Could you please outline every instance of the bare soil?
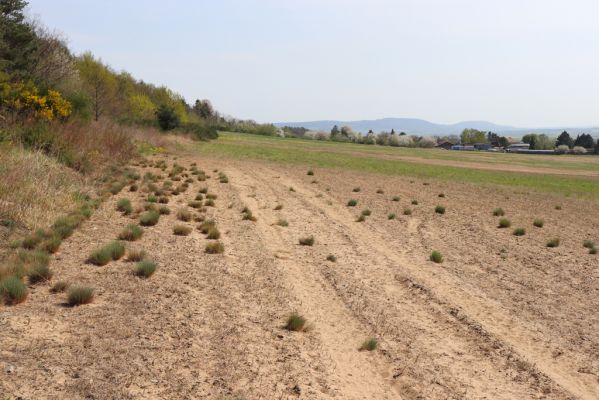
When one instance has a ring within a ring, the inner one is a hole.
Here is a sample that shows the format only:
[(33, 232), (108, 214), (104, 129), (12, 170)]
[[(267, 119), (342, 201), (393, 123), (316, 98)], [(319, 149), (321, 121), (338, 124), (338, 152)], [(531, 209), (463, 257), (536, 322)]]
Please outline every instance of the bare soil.
[[(205, 171), (224, 170), (230, 183), (220, 184), (216, 172), (205, 182), (193, 182), (187, 191), (169, 199), (172, 212), (128, 247), (145, 249), (160, 267), (149, 280), (138, 279), (125, 259), (98, 268), (85, 262), (91, 251), (116, 238), (121, 228), (134, 221), (114, 210), (117, 199), (128, 196), (137, 206), (147, 194), (123, 192), (110, 199), (65, 243), (50, 264), (57, 279), (96, 287), (94, 303), (74, 308), (65, 307), (65, 294), (50, 294), (51, 283), (34, 286), (27, 301), (17, 306), (0, 306), (0, 398), (16, 399), (468, 399), (599, 399), (599, 257), (581, 246), (584, 239), (599, 241), (598, 202), (508, 189), (483, 189), (470, 185), (316, 169), (311, 177), (305, 171), (273, 164), (187, 157), (175, 160), (186, 167), (195, 161)], [(205, 186), (218, 195), (215, 207), (207, 207), (206, 216), (216, 220), (226, 252), (211, 256), (203, 251), (208, 241), (193, 222), (183, 223), (195, 228), (190, 236), (174, 236), (175, 214)], [(293, 333), (282, 328), (293, 310), (307, 318), (308, 330)], [(511, 229), (499, 229), (492, 211), (501, 206), (512, 223)], [(372, 337), (380, 341), (376, 351), (358, 351), (363, 341)], [(432, 250), (440, 250), (444, 257), (442, 265), (428, 261)], [(299, 238), (314, 235), (314, 246), (299, 246)], [(242, 208), (250, 208), (257, 221), (242, 220)], [(355, 222), (363, 208), (373, 212), (364, 222)], [(544, 246), (551, 238), (561, 238), (557, 249)], [(515, 227), (525, 227), (526, 235), (518, 237), (511, 234)], [(447, 207), (444, 215), (434, 213), (436, 204)], [(533, 227), (535, 217), (545, 220), (542, 228)], [(358, 199), (358, 207), (346, 207), (348, 199)], [(287, 219), (289, 227), (276, 225), (279, 218)], [(338, 257), (335, 263), (325, 260), (331, 253)], [(405, 208), (413, 210), (411, 215), (402, 215)]]

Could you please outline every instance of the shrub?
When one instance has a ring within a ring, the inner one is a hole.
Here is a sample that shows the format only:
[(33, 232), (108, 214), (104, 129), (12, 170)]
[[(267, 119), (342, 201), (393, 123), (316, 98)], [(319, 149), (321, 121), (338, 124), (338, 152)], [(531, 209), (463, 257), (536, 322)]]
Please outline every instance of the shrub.
[(556, 238), (549, 240), (546, 244), (547, 247), (554, 248), (559, 246), (560, 240), (559, 238)]
[(42, 241), (43, 237), (37, 234), (31, 234), (24, 238), (22, 242), (21, 241), (21, 246), (25, 249), (33, 249)]
[(142, 260), (136, 264), (134, 271), (135, 275), (136, 275), (143, 278), (148, 278), (152, 276), (155, 272), (157, 268), (157, 263), (154, 262), (150, 260)]
[(214, 207), (215, 205), (215, 203), (213, 199), (208, 198), (208, 199), (205, 200), (204, 205), (207, 207)]
[(314, 175), (314, 173), (312, 169), (311, 169), (307, 171), (307, 175), (312, 176)]
[(206, 195), (206, 199), (212, 200), (216, 200), (218, 196), (215, 194), (211, 193), (207, 193)]
[(438, 195), (439, 198), (444, 198), (445, 196), (445, 194), (443, 193), (441, 193), (439, 194)]
[(403, 215), (404, 215), (408, 216), (412, 214), (412, 210), (409, 208), (405, 208), (403, 211)]
[(591, 249), (592, 248), (596, 247), (594, 241), (590, 240), (584, 240), (583, 243), (583, 247)]
[(47, 265), (39, 264), (33, 266), (29, 271), (27, 275), (30, 284), (34, 284), (47, 281), (51, 279), (53, 275), (53, 273)]
[(208, 188), (206, 187), (201, 188), (199, 189), (199, 193), (206, 194), (208, 193)]
[(392, 199), (392, 201), (397, 202), (401, 201), (400, 200), (400, 196), (394, 196)]
[(360, 348), (361, 351), (374, 351), (378, 347), (378, 343), (377, 339), (373, 338), (370, 338), (365, 341), (362, 344)]
[(438, 214), (444, 214), (445, 212), (445, 207), (438, 205), (435, 208), (435, 212)]
[(493, 212), (493, 215), (496, 216), (504, 216), (505, 214), (504, 210), (501, 208), (495, 208)]
[(303, 331), (305, 327), (306, 321), (304, 317), (300, 315), (296, 312), (293, 312), (288, 318), (286, 323), (285, 328), (286, 329), (290, 331), (297, 331), (295, 332)]
[(217, 226), (213, 226), (208, 230), (206, 238), (208, 239), (215, 240), (220, 238), (220, 231), (215, 227)]
[(430, 256), (430, 260), (436, 263), (441, 263), (443, 262), (443, 258), (442, 254), (438, 251), (434, 250), (435, 251), (432, 251)]
[(256, 221), (258, 219), (252, 214), (251, 210), (247, 209), (245, 209), (245, 211), (243, 213), (242, 220)]
[(225, 183), (229, 183), (229, 181), (228, 176), (221, 172), (219, 174), (219, 182), (225, 184)]
[(154, 211), (150, 211), (143, 213), (140, 217), (140, 225), (145, 226), (153, 226), (157, 224), (159, 219), (160, 215), (158, 212)]
[(281, 204), (279, 204), (275, 206), (274, 210), (278, 211), (283, 209), (283, 205)]
[(555, 208), (555, 210), (562, 210), (562, 206), (560, 205), (556, 205)]
[(68, 282), (62, 281), (58, 281), (50, 288), (50, 292), (53, 293), (60, 293), (65, 292), (68, 288), (70, 286)]
[(67, 302), (71, 307), (92, 303), (94, 296), (94, 289), (89, 287), (73, 286), (68, 289), (67, 298)]
[(357, 217), (356, 222), (364, 222), (366, 219), (366, 217), (362, 214), (361, 214)]
[(521, 236), (525, 235), (526, 232), (524, 228), (517, 228), (513, 231), (513, 235), (517, 236)]
[(541, 219), (535, 219), (533, 222), (533, 224), (535, 227), (542, 228), (544, 225), (544, 221)]
[(169, 208), (165, 206), (161, 206), (158, 211), (160, 215), (169, 215), (171, 211), (170, 210)]
[(0, 280), (0, 295), (3, 299), (5, 304), (9, 305), (13, 305), (18, 304), (22, 302), (26, 299), (28, 294), (28, 290), (25, 284), (18, 278), (14, 276), (10, 276)]
[(597, 254), (597, 247), (593, 247), (589, 249), (589, 254)]
[(315, 240), (313, 236), (307, 236), (309, 237), (300, 238), (299, 240), (299, 244), (305, 246), (311, 246), (313, 245)]
[(125, 247), (122, 242), (117, 241), (113, 241), (106, 246), (105, 247), (109, 253), (112, 259), (116, 261), (117, 260), (123, 257), (125, 253)]
[(418, 205), (418, 201), (416, 200), (412, 200), (411, 203), (413, 205)]
[(387, 217), (389, 219), (387, 220), (392, 220), (396, 218), (396, 214), (394, 213), (389, 213)]
[(127, 215), (131, 214), (133, 210), (132, 205), (130, 200), (126, 198), (121, 198), (117, 203), (117, 210), (121, 212), (125, 215)]
[(384, 191), (383, 190), (379, 188), (380, 189), (377, 189), (376, 193), (379, 194), (384, 194)]
[(501, 218), (499, 221), (499, 228), (507, 228), (511, 226), (511, 222), (509, 219), (505, 218)]
[(138, 185), (136, 184), (132, 184), (129, 189), (130, 192), (134, 192), (138, 191)]
[(284, 227), (287, 227), (289, 224), (287, 220), (282, 218), (279, 218), (277, 222), (277, 225)]
[(211, 242), (207, 244), (206, 243), (205, 252), (208, 254), (219, 254), (224, 252), (224, 245), (219, 241), (214, 241), (216, 242)]
[(139, 249), (129, 249), (127, 255), (127, 261), (131, 262), (135, 262), (140, 261), (146, 258), (147, 257), (147, 253), (143, 250)]
[(291, 192), (295, 192), (295, 189), (293, 187), (289, 187), (289, 191)]
[(164, 196), (161, 196), (158, 201), (159, 203), (164, 204), (168, 204), (169, 202), (169, 201), (168, 197)]
[(53, 254), (57, 252), (62, 242), (62, 240), (59, 235), (55, 235), (50, 238), (44, 240), (39, 246), (40, 249), (47, 252), (48, 253)]
[(158, 197), (155, 195), (153, 194), (151, 194), (147, 197), (147, 201), (151, 203), (154, 203), (158, 202)]
[(335, 262), (337, 261), (337, 257), (335, 255), (331, 254), (329, 254), (326, 258), (326, 260), (331, 262)]
[(356, 187), (351, 191), (356, 192), (360, 192), (361, 190), (361, 188), (360, 187)]
[(143, 235), (143, 231), (142, 228), (137, 225), (133, 224), (129, 224), (119, 233), (118, 238), (118, 239), (122, 240), (131, 241), (135, 241), (139, 239)]
[(187, 226), (183, 225), (177, 225), (173, 227), (173, 231), (174, 235), (182, 236), (186, 236), (190, 234), (191, 232), (191, 228)]
[(112, 184), (111, 185), (109, 188), (109, 192), (113, 195), (115, 195), (117, 194), (121, 191), (124, 186), (124, 184), (119, 182), (116, 182)]
[(371, 214), (371, 210), (367, 209), (364, 209), (361, 213), (361, 215), (366, 216), (370, 216)]
[(347, 206), (350, 207), (355, 207), (358, 203), (358, 201), (354, 199), (352, 199), (348, 201)]

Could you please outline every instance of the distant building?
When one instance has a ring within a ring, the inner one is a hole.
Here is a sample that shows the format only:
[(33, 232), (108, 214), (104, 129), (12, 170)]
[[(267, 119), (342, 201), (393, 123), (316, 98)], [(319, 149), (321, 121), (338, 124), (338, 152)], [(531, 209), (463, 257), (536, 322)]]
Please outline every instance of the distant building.
[(530, 148), (530, 144), (521, 142), (517, 143), (515, 143), (511, 144), (506, 147), (506, 151), (509, 152), (528, 151)]
[(448, 141), (443, 141), (438, 143), (437, 143), (436, 147), (438, 148), (442, 148), (446, 150), (450, 150), (454, 144)]
[(473, 145), (476, 150), (489, 150), (493, 147), (492, 144), (488, 143), (477, 143)]
[(474, 146), (472, 145), (453, 145), (451, 148), (451, 150), (465, 151), (472, 151), (476, 150)]

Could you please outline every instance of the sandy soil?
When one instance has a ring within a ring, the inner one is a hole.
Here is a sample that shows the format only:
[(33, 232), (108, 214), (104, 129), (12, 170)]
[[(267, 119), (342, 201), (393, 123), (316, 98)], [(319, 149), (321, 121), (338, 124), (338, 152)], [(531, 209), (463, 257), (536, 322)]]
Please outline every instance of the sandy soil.
[[(599, 399), (599, 257), (582, 248), (583, 239), (599, 240), (599, 225), (596, 202), (505, 189), (483, 190), (475, 186), (315, 169), (315, 176), (306, 176), (306, 170), (262, 163), (232, 162), (190, 157), (176, 160), (187, 167), (193, 161), (208, 172), (217, 167), (228, 175), (230, 183), (221, 185), (214, 175), (206, 183), (194, 182), (186, 192), (172, 198), (169, 206), (174, 212), (206, 185), (219, 197), (206, 213), (217, 221), (225, 248), (224, 255), (204, 254), (205, 238), (196, 228), (187, 238), (172, 235), (175, 215), (164, 216), (130, 247), (145, 249), (161, 266), (153, 277), (144, 281), (131, 274), (132, 265), (122, 260), (98, 268), (84, 263), (90, 251), (113, 239), (130, 220), (114, 210), (117, 199), (126, 196), (141, 204), (141, 194), (123, 193), (111, 199), (65, 243), (50, 265), (58, 279), (94, 286), (98, 294), (93, 304), (72, 308), (64, 307), (64, 295), (49, 294), (49, 284), (36, 286), (25, 303), (12, 307), (0, 306), (0, 398), (45, 399), (209, 399)], [(307, 332), (289, 332), (282, 328), (291, 311), (299, 311), (311, 324)], [(498, 229), (493, 208), (503, 207), (513, 226), (526, 228), (526, 236), (514, 237), (509, 229)], [(370, 336), (379, 339), (379, 348), (371, 353), (357, 349)], [(431, 250), (441, 250), (446, 260), (440, 265), (428, 260)], [(242, 221), (240, 211), (249, 206), (258, 221)], [(299, 237), (315, 235), (315, 246), (299, 246)], [(557, 236), (562, 240), (558, 248), (545, 248), (546, 241)], [(363, 223), (355, 219), (365, 207), (373, 212)], [(532, 227), (533, 218), (544, 218), (544, 228)], [(446, 206), (446, 215), (434, 214), (437, 203)], [(345, 205), (352, 197), (360, 202), (354, 209)], [(275, 224), (280, 217), (290, 222), (288, 228)], [(337, 255), (336, 264), (325, 260), (328, 254)], [(403, 215), (404, 208), (411, 208), (412, 216)], [(398, 215), (393, 221), (386, 217), (392, 212)]]

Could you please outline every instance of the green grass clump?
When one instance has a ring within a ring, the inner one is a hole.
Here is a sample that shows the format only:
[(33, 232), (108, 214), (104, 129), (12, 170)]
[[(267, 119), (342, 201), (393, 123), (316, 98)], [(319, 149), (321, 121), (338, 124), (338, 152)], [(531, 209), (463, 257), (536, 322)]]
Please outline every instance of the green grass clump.
[(35, 284), (41, 282), (49, 281), (53, 277), (53, 273), (47, 265), (39, 264), (33, 266), (28, 272), (27, 276), (30, 284)]
[(118, 238), (119, 240), (134, 241), (138, 240), (143, 234), (143, 229), (137, 225), (135, 224), (129, 224), (119, 233)]
[(392, 201), (397, 202), (401, 201), (400, 200), (400, 196), (394, 196), (393, 198), (392, 196)]
[(598, 250), (597, 247), (593, 247), (589, 249), (589, 254), (597, 254)]
[(114, 260), (118, 260), (124, 256), (125, 252), (125, 248), (124, 244), (119, 241), (114, 241), (105, 246), (105, 248), (109, 253), (113, 261)]
[(159, 207), (158, 211), (160, 215), (169, 215), (171, 213), (170, 209), (166, 206), (163, 206)]
[(378, 346), (378, 340), (374, 338), (370, 338), (364, 341), (359, 349), (361, 351), (372, 351), (376, 350)]
[(314, 236), (310, 235), (312, 236), (304, 237), (299, 239), (299, 244), (305, 246), (311, 246), (313, 245), (315, 241)]
[(50, 288), (50, 292), (53, 293), (60, 293), (65, 292), (68, 288), (70, 286), (68, 282), (64, 281), (58, 281)]
[(149, 260), (143, 260), (139, 262), (138, 262), (135, 267), (134, 272), (138, 277), (147, 278), (151, 277), (155, 272), (157, 268), (157, 263), (153, 261)]
[(211, 200), (215, 200), (219, 197), (215, 194), (211, 193), (207, 193), (206, 195), (206, 199)]
[(192, 217), (192, 213), (187, 209), (186, 208), (182, 208), (178, 210), (176, 215), (178, 220), (182, 221), (187, 222), (191, 221)]
[(168, 204), (169, 202), (169, 198), (165, 196), (161, 196), (158, 201), (161, 204)]
[(24, 249), (29, 249), (29, 250), (33, 249), (38, 246), (39, 243), (43, 240), (43, 236), (34, 233), (27, 236), (22, 240), (21, 245)]
[(501, 208), (495, 208), (493, 212), (493, 215), (496, 216), (504, 216), (505, 214), (504, 210)]
[(445, 214), (445, 207), (438, 205), (435, 208), (435, 212), (438, 214)]
[(224, 184), (229, 183), (229, 179), (225, 173), (221, 172), (219, 174), (219, 182)]
[(335, 255), (331, 254), (329, 254), (326, 258), (326, 260), (331, 262), (335, 262), (337, 261), (337, 257)]
[(53, 254), (57, 252), (62, 242), (62, 240), (59, 235), (55, 235), (51, 237), (44, 240), (39, 244), (39, 248), (44, 251), (48, 253)]
[(590, 249), (596, 247), (595, 242), (587, 239), (583, 241), (583, 247)]
[(158, 202), (158, 197), (155, 195), (153, 194), (151, 194), (147, 197), (147, 201), (151, 203), (154, 203)]
[(133, 209), (132, 205), (130, 200), (126, 198), (121, 198), (117, 203), (116, 209), (121, 212), (125, 215), (128, 215), (132, 213)]
[(111, 185), (109, 188), (109, 192), (113, 195), (115, 195), (117, 194), (121, 191), (124, 186), (124, 184), (119, 182), (116, 182), (112, 184)]
[(257, 218), (253, 215), (252, 211), (246, 208), (245, 208), (242, 214), (242, 220), (257, 221)]
[(360, 187), (356, 187), (351, 191), (356, 192), (360, 192), (361, 190), (361, 188)]
[(418, 205), (418, 201), (416, 200), (412, 200), (411, 203), (413, 205)]
[(352, 199), (348, 201), (347, 206), (350, 207), (355, 207), (358, 203), (358, 201), (354, 199)]
[(357, 217), (356, 222), (364, 222), (366, 219), (366, 217), (362, 214), (361, 214)]
[(204, 206), (209, 207), (214, 207), (215, 205), (215, 203), (213, 199), (207, 198), (204, 203)]
[(177, 225), (173, 227), (173, 231), (174, 235), (181, 236), (186, 236), (190, 234), (192, 229), (190, 227), (183, 225)]
[(305, 327), (306, 321), (304, 317), (300, 315), (296, 312), (293, 312), (288, 318), (285, 327), (287, 330), (296, 332), (303, 331)]
[(538, 219), (538, 218), (533, 221), (533, 225), (536, 227), (541, 228), (544, 226), (544, 221), (542, 219)]
[(112, 260), (112, 256), (109, 250), (105, 247), (98, 249), (91, 253), (91, 254), (88, 258), (88, 262), (94, 265), (99, 266), (103, 266), (107, 264)]
[(160, 217), (159, 213), (155, 211), (147, 211), (140, 216), (140, 225), (145, 226), (153, 226), (157, 224)]
[(364, 209), (361, 213), (361, 215), (366, 216), (370, 216), (371, 214), (371, 210), (367, 209)]
[(10, 276), (0, 280), (0, 296), (3, 300), (5, 304), (9, 305), (13, 305), (18, 304), (22, 302), (27, 298), (28, 294), (28, 290), (25, 284), (18, 278), (14, 276)]
[(208, 254), (219, 254), (224, 252), (224, 245), (219, 241), (216, 241), (206, 244), (205, 251)]
[(412, 214), (412, 210), (409, 208), (405, 208), (403, 211), (403, 215), (404, 215), (408, 216)]
[(507, 228), (511, 226), (511, 222), (509, 219), (505, 218), (501, 218), (499, 221), (499, 223), (498, 227), (501, 228)]
[(202, 201), (195, 200), (193, 201), (188, 202), (188, 206), (195, 209), (201, 208), (203, 204)]
[(216, 222), (212, 219), (207, 219), (209, 220), (204, 220), (198, 227), (200, 231), (204, 234), (207, 234), (211, 229), (216, 227)]
[(208, 230), (206, 238), (209, 239), (214, 240), (219, 239), (221, 235), (219, 230), (215, 227), (217, 226), (213, 226)]
[(432, 251), (430, 256), (430, 260), (436, 263), (442, 263), (443, 261), (443, 257), (441, 253), (439, 251), (435, 250), (433, 251)]
[(546, 243), (546, 247), (553, 248), (558, 247), (560, 243), (560, 239), (559, 238), (555, 238), (550, 240)]
[(314, 173), (312, 169), (311, 169), (307, 171), (307, 175), (312, 176), (314, 175)]
[(394, 213), (389, 213), (387, 216), (388, 220), (391, 220), (396, 219), (396, 214)]
[(203, 187), (199, 189), (199, 193), (206, 194), (208, 193), (208, 189), (207, 187)]
[(287, 220), (282, 218), (279, 218), (277, 222), (277, 225), (283, 227), (288, 227), (289, 224)]
[(94, 289), (89, 287), (73, 286), (68, 289), (67, 296), (67, 302), (69, 306), (73, 307), (91, 303), (94, 297)]
[(135, 262), (140, 261), (146, 259), (147, 255), (147, 254), (144, 250), (140, 249), (129, 249), (127, 253), (127, 261), (131, 262)]
[(522, 236), (526, 234), (525, 228), (517, 228), (513, 231), (513, 235), (518, 236)]

